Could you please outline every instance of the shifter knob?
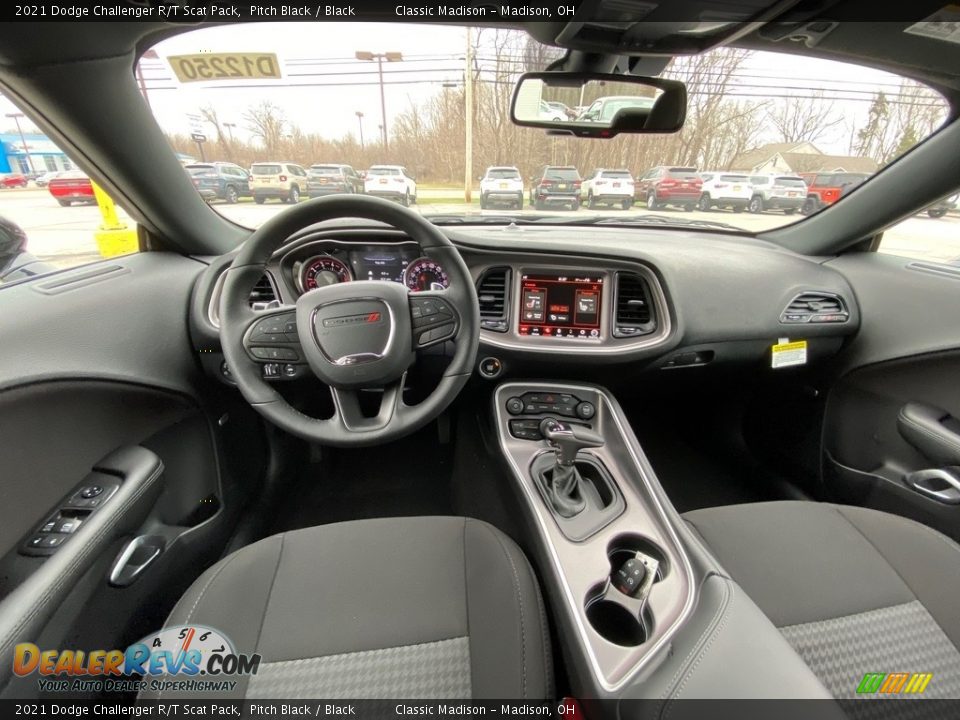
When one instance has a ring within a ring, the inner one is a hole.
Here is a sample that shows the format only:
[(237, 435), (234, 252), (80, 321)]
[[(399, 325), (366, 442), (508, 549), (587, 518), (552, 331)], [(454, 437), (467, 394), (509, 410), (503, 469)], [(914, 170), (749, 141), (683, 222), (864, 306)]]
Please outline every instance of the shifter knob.
[(569, 466), (573, 464), (580, 449), (591, 447), (602, 447), (605, 443), (603, 437), (597, 433), (584, 428), (562, 422), (553, 418), (545, 418), (540, 425), (540, 432), (556, 450), (557, 461), (559, 465)]

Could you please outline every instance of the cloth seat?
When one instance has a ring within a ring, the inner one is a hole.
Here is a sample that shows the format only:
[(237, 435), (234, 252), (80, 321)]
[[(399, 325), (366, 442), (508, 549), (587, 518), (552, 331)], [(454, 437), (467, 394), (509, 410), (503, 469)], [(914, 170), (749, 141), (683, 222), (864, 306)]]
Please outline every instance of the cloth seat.
[[(237, 551), (207, 570), (180, 599), (166, 625), (204, 625), (217, 629), (232, 641), (238, 653), (258, 653), (263, 657), (257, 674), (240, 679), (234, 691), (199, 696), (272, 699), (547, 698), (553, 693), (548, 632), (541, 595), (531, 567), (515, 542), (485, 522), (459, 517), (422, 517), (363, 520), (316, 527), (273, 536)], [(175, 693), (163, 692), (160, 698), (176, 697)], [(144, 698), (157, 698), (157, 693), (143, 693)], [(199, 697), (195, 691), (182, 696)]]
[(836, 698), (854, 698), (865, 673), (932, 673), (923, 698), (958, 698), (960, 689), (960, 546), (945, 536), (921, 524), (901, 517), (863, 508), (811, 502), (789, 501), (710, 508), (686, 513), (684, 517), (730, 575), (744, 589)]

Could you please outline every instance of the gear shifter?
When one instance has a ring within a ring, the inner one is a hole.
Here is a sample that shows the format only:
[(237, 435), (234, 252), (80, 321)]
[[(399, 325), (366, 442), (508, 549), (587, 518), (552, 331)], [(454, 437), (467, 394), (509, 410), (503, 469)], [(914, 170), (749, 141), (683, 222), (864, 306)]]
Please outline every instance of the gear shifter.
[(545, 418), (540, 425), (540, 432), (556, 450), (556, 462), (551, 473), (547, 490), (550, 502), (559, 515), (566, 518), (572, 517), (583, 511), (586, 503), (581, 489), (582, 479), (575, 462), (578, 451), (583, 448), (604, 446), (604, 439), (597, 433), (550, 418)]

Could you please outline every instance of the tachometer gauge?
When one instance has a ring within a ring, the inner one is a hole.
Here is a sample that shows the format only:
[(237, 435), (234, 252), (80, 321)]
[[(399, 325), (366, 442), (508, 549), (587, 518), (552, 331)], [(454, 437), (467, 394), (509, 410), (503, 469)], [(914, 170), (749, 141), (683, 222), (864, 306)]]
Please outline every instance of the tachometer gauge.
[(404, 283), (410, 290), (416, 291), (439, 290), (446, 289), (449, 285), (449, 278), (441, 266), (433, 260), (424, 257), (413, 261), (406, 268), (403, 275)]
[(331, 256), (319, 256), (304, 262), (300, 272), (300, 284), (303, 292), (322, 287), (339, 283), (350, 282), (353, 278), (350, 270), (346, 264)]

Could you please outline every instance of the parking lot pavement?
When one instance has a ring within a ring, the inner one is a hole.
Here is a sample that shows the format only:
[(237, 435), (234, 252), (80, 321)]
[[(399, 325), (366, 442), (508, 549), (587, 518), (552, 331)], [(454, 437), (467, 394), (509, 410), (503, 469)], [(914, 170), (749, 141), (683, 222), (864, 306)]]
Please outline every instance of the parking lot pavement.
[[(46, 190), (30, 188), (25, 190), (7, 190), (0, 192), (0, 214), (19, 224), (29, 236), (28, 249), (38, 257), (63, 268), (99, 259), (93, 233), (101, 223), (99, 208), (89, 205), (59, 206)], [(960, 215), (954, 213), (944, 218), (934, 219), (921, 215), (909, 219), (886, 231), (881, 251), (938, 261), (950, 261), (960, 258)], [(597, 210), (582, 208), (575, 212), (558, 208), (548, 212), (559, 217), (572, 219), (592, 215), (607, 215), (624, 218), (647, 214), (722, 222), (756, 232), (803, 219), (800, 215), (787, 217), (777, 212), (757, 215), (725, 211), (711, 212), (668, 210), (649, 211), (641, 204), (627, 211), (602, 208)], [(424, 190), (422, 198), (431, 198), (434, 202), (412, 206), (414, 210), (426, 215), (476, 213), (487, 215), (510, 214), (505, 208), (480, 211), (477, 201), (470, 205), (455, 200), (463, 193), (449, 190)], [(215, 203), (212, 208), (240, 225), (256, 227), (290, 206), (279, 202), (269, 202), (263, 205), (245, 201), (234, 205)], [(527, 216), (541, 213), (525, 207), (519, 214)], [(128, 216), (118, 207), (120, 218), (129, 221)]]

